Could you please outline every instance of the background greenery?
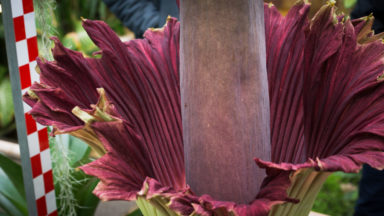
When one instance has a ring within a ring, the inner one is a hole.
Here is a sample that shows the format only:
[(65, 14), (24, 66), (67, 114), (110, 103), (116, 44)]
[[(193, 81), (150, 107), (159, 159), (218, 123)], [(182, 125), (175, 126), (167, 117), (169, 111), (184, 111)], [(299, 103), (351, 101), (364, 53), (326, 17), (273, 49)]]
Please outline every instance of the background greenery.
[(340, 172), (336, 172), (329, 176), (318, 195), (313, 207), (314, 211), (327, 214), (334, 216), (352, 216), (354, 211), (354, 206), (356, 201), (358, 197), (358, 183), (361, 177), (361, 173), (355, 174), (348, 174)]

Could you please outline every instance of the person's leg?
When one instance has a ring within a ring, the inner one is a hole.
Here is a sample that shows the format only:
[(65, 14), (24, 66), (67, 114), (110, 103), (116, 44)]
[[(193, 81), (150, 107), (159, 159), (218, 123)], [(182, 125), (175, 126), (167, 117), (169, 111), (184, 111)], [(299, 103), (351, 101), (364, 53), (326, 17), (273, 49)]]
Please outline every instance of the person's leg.
[[(355, 207), (355, 216), (384, 216), (384, 171), (379, 171), (374, 169), (367, 165), (364, 165), (362, 173), (362, 178), (359, 185), (359, 197)], [(372, 14), (373, 13), (375, 20), (373, 27), (376, 34), (382, 32), (384, 28), (384, 0), (358, 0), (358, 1), (352, 13), (350, 18), (355, 19)]]
[(378, 171), (365, 164), (362, 173), (362, 178), (359, 185), (359, 197), (355, 209), (355, 216), (384, 216), (384, 171)]

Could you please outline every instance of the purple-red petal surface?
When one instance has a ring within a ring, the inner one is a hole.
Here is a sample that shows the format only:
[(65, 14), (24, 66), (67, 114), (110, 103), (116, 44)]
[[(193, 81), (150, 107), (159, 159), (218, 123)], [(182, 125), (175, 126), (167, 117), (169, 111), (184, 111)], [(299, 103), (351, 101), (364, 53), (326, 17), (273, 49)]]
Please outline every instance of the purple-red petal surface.
[[(117, 36), (104, 22), (85, 20), (82, 24), (92, 39), (101, 49), (101, 58), (86, 58), (80, 53), (65, 48), (57, 39), (53, 39), (56, 45), (53, 51), (55, 62), (37, 61), (41, 72), (40, 82), (33, 85), (30, 92), (24, 96), (24, 100), (33, 107), (31, 114), (42, 124), (55, 126), (56, 133), (69, 132), (82, 129), (87, 126), (77, 115), (73, 114), (73, 108), (78, 107), (86, 112), (90, 112), (99, 99), (97, 88), (104, 88), (107, 98), (115, 111), (107, 110), (106, 114), (115, 117), (116, 121), (100, 123), (97, 119), (90, 123), (88, 131), (103, 143), (108, 152), (103, 158), (84, 167), (85, 171), (98, 176), (103, 179), (101, 185), (97, 189), (104, 199), (121, 199), (121, 196), (109, 191), (118, 188), (116, 192), (125, 190), (131, 193), (139, 191), (146, 177), (156, 178), (162, 184), (171, 186), (176, 189), (185, 188), (185, 181), (182, 138), (178, 71), (179, 23), (174, 19), (169, 19), (164, 29), (153, 29), (145, 33), (146, 38), (123, 43)], [(101, 176), (104, 172), (105, 178)]]

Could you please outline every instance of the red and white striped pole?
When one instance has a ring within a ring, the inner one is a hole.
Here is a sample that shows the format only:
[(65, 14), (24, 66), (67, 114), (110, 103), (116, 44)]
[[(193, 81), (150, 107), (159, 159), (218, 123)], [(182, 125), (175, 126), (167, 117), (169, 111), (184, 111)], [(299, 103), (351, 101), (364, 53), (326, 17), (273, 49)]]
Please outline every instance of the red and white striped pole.
[(52, 168), (48, 137), (47, 128), (35, 122), (33, 118), (27, 113), (31, 108), (22, 101), (22, 94), (26, 92), (34, 81), (39, 81), (39, 76), (35, 70), (38, 53), (37, 38), (33, 0), (1, 0), (6, 42), (8, 63), (10, 73), (15, 111), (15, 117), (17, 126), (18, 140), (20, 147), (24, 182), (28, 206), (29, 215), (57, 215), (57, 210), (53, 179)]

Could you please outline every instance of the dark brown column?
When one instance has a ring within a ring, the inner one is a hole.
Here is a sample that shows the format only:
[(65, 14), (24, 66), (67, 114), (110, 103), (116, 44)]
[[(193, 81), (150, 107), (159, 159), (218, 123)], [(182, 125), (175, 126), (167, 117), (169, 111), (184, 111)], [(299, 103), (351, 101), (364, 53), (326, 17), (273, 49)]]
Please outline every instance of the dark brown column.
[(255, 165), (253, 158), (257, 157), (270, 161), (270, 134), (268, 85), (265, 61), (265, 40), (263, 0), (181, 0), (181, 43), (180, 54), (181, 90), (183, 129), (187, 182), (196, 194), (208, 194), (217, 199), (245, 203), (251, 201), (257, 194), (265, 172)]

